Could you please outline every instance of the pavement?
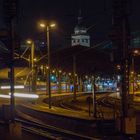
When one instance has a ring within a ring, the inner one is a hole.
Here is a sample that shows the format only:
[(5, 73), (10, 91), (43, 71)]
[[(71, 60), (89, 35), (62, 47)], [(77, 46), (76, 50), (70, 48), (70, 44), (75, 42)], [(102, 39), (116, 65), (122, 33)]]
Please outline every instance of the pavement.
[[(53, 106), (51, 110), (49, 109), (48, 104), (47, 104), (43, 102), (44, 98), (46, 98), (46, 97), (45, 93), (41, 92), (38, 93), (40, 97), (38, 100), (26, 100), (20, 99), (16, 101), (18, 105), (19, 101), (20, 103), (21, 104), (26, 107), (36, 110), (44, 112), (52, 113), (66, 116), (74, 117), (84, 119), (90, 120), (94, 120), (93, 116), (89, 116), (88, 112), (82, 111), (70, 110), (58, 107)], [(128, 138), (124, 138), (124, 136), (123, 136), (119, 134), (119, 135), (110, 136), (106, 136), (102, 135), (101, 140), (121, 140), (130, 139), (127, 137)], [(74, 94), (72, 93), (64, 93), (60, 94), (56, 93), (58, 94), (52, 94), (52, 97), (56, 97), (56, 98), (67, 95), (71, 96)], [(120, 98), (120, 96), (118, 95), (116, 95), (117, 93), (116, 94), (111, 94), (110, 96), (114, 98)], [(8, 104), (7, 99), (3, 99), (5, 100), (0, 101), (1, 103), (3, 102), (7, 104)], [(3, 133), (3, 130), (0, 129), (0, 134)], [(27, 140), (31, 138), (33, 137), (31, 136), (28, 138), (25, 139)], [(31, 140), (38, 140), (40, 139), (35, 139), (38, 137), (34, 137), (36, 138)], [(78, 93), (78, 95), (82, 94), (84, 93)], [(80, 103), (78, 105), (80, 108)], [(136, 138), (134, 138), (137, 140), (140, 140)], [(80, 100), (83, 102), (83, 99)], [(27, 135), (26, 137), (28, 137), (28, 133)], [(80, 96), (79, 98), (81, 98)], [(41, 138), (40, 140), (42, 140)]]

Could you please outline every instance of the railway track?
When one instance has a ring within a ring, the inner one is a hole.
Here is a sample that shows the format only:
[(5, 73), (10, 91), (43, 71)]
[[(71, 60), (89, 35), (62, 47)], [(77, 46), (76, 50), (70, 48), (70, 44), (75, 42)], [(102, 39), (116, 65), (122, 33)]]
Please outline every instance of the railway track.
[[(118, 111), (118, 116), (120, 116), (120, 112), (119, 108), (120, 110), (120, 105), (121, 103), (119, 99), (111, 98), (113, 97), (108, 97), (108, 95), (105, 97), (103, 97), (98, 100), (98, 104), (100, 104), (101, 105), (109, 108), (112, 109), (116, 108), (117, 113)], [(136, 129), (136, 135), (135, 135), (131, 137), (130, 135), (129, 139), (132, 140), (140, 140), (140, 123), (139, 119), (140, 115), (140, 111), (136, 109), (135, 111), (137, 120)], [(140, 103), (136, 102), (133, 102), (133, 106), (135, 109), (135, 107), (140, 105)]]
[[(107, 99), (109, 94), (110, 96), (110, 93), (102, 95), (101, 96), (100, 98), (99, 96), (96, 102), (98, 107), (97, 112), (97, 116), (95, 117), (100, 118), (104, 118), (104, 114), (103, 116), (104, 112), (103, 114), (102, 109), (100, 109), (102, 105), (103, 106), (106, 107), (112, 110), (113, 108), (114, 110), (114, 105), (109, 102), (107, 102), (106, 97)], [(84, 108), (80, 106), (75, 106), (77, 105), (72, 104), (71, 100), (66, 101), (60, 100), (55, 105), (55, 106), (63, 108), (69, 110), (73, 110), (79, 112), (87, 113), (88, 115), (89, 111), (88, 108)]]
[[(55, 139), (70, 140), (100, 140), (91, 135), (89, 135), (84, 132), (84, 130), (89, 131), (88, 128), (93, 132), (93, 128), (90, 123), (92, 122), (88, 121), (82, 122), (85, 120), (80, 120), (69, 117), (60, 116), (53, 114), (52, 115), (50, 114), (40, 112), (33, 110), (30, 113), (30, 109), (26, 109), (22, 108), (21, 110), (24, 112), (20, 112), (19, 109), (17, 114), (19, 119), (16, 121), (21, 121), (23, 128), (26, 131), (32, 132), (33, 130), (33, 133), (38, 133), (44, 137), (46, 137), (50, 136), (51, 139)], [(38, 117), (35, 116), (42, 116), (42, 118)], [(82, 131), (84, 133), (78, 133)], [(47, 120), (45, 119), (46, 117), (47, 119)], [(36, 115), (31, 115), (34, 114)], [(89, 126), (87, 125), (90, 124)], [(55, 121), (52, 121), (53, 120)], [(64, 127), (61, 127), (62, 126)]]
[[(58, 131), (56, 134), (52, 135), (51, 135), (49, 131), (49, 136), (50, 134), (52, 138), (60, 140), (58, 139), (74, 140), (72, 139), (81, 140), (79, 139), (83, 140), (86, 139), (84, 140), (88, 139), (86, 140), (90, 139), (88, 140), (92, 139), (90, 140), (95, 139), (95, 140), (98, 138), (87, 137), (86, 135), (86, 137), (81, 135), (77, 135), (77, 134), (72, 132), (72, 133), (68, 131), (68, 133), (66, 132), (65, 134), (62, 129), (61, 133), (60, 131), (58, 135)], [(114, 103), (117, 102), (113, 100), (109, 101), (110, 99), (108, 97), (109, 94), (106, 95), (98, 99), (97, 98), (97, 103), (100, 107), (100, 105), (108, 108), (112, 110), (114, 109)], [(56, 105), (56, 106), (64, 108), (69, 110), (73, 110), (78, 111), (78, 110), (83, 111), (81, 108), (75, 107), (77, 108), (73, 107), (72, 107), (68, 105), (61, 101)], [(140, 139), (140, 125), (137, 125), (137, 133), (136, 138), (139, 139)], [(118, 102), (116, 103), (118, 109), (119, 107), (120, 106)], [(98, 112), (102, 114), (101, 116), (103, 117), (103, 112), (101, 111)], [(43, 127), (43, 131), (44, 133), (44, 129)], [(41, 130), (40, 128), (39, 130)]]
[(24, 131), (34, 134), (38, 135), (42, 137), (48, 138), (50, 140), (100, 140), (100, 139), (87, 136), (75, 133), (71, 131), (66, 130), (58, 128), (53, 126), (40, 124), (40, 123), (29, 121), (21, 119), (16, 119), (16, 121), (21, 123), (22, 125), (22, 127), (23, 131)]

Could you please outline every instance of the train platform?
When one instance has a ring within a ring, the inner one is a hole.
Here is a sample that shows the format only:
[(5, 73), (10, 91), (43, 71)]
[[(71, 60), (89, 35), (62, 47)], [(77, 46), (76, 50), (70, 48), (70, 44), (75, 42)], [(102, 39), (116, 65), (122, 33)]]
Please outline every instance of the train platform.
[[(26, 108), (25, 110), (28, 112), (28, 116), (26, 113), (26, 117), (28, 120), (32, 120), (36, 121), (35, 118), (35, 117), (30, 118), (30, 113), (36, 115), (34, 116), (38, 116), (38, 120), (41, 116), (41, 114), (46, 118), (41, 121), (43, 125), (43, 123), (47, 123), (47, 121), (48, 121), (52, 123), (51, 119), (52, 121), (53, 119), (55, 123), (60, 123), (60, 125), (64, 125), (65, 124), (66, 126), (63, 128), (67, 127), (67, 126), (68, 123), (71, 127), (71, 131), (81, 131), (81, 133), (82, 133), (88, 130), (89, 131), (84, 123), (87, 123), (88, 121), (88, 124), (92, 123), (92, 125), (90, 125), (91, 129), (90, 127), (91, 132), (89, 134), (90, 137), (97, 137), (98, 140), (125, 140), (125, 137), (119, 134), (115, 134), (111, 131), (114, 129), (114, 125), (112, 123), (109, 127), (108, 124), (103, 124), (106, 122), (102, 120), (102, 123), (99, 121), (98, 125), (96, 125), (92, 122), (97, 122), (98, 120), (91, 115), (91, 116), (86, 112), (82, 111), (78, 113), (78, 111), (76, 110), (72, 110), (65, 108), (61, 108), (58, 106), (52, 106), (52, 108), (50, 110), (47, 104), (42, 100), (46, 99), (46, 95), (44, 94), (39, 94), (40, 98), (37, 100), (24, 100), (24, 103), (23, 101), (19, 104)], [(43, 140), (45, 139), (38, 137), (40, 136), (36, 136), (33, 134), (23, 132), (23, 137), (21, 138), (28, 140), (28, 139), (37, 140)], [(73, 93), (65, 93), (61, 94), (54, 94), (52, 95), (52, 99), (55, 98), (57, 99), (63, 97), (64, 99), (62, 100), (64, 100), (70, 97), (71, 98), (73, 97)], [(81, 97), (83, 96), (80, 96), (84, 93), (78, 93), (80, 100), (85, 102), (86, 100)], [(0, 128), (0, 134), (7, 131), (8, 130), (3, 130), (6, 128), (2, 128), (1, 130)], [(77, 118), (79, 122), (79, 118), (80, 119), (80, 123), (78, 125), (77, 120)], [(24, 112), (20, 116), (24, 116), (25, 114), (23, 114)], [(110, 132), (108, 133), (110, 134), (106, 134), (106, 131)], [(95, 129), (97, 130), (98, 128), (98, 132), (95, 131)], [(129, 138), (127, 136), (126, 140)], [(20, 109), (23, 110), (24, 110), (24, 108)], [(28, 110), (32, 110), (31, 112)], [(88, 136), (88, 131), (87, 134)], [(44, 115), (45, 113), (45, 117)], [(63, 119), (63, 123), (62, 121)]]
[[(87, 112), (83, 111), (79, 111), (74, 108), (75, 109), (71, 109), (69, 108), (64, 106), (63, 101), (66, 100), (70, 100), (68, 99), (69, 97), (72, 101), (73, 95), (73, 93), (68, 92), (66, 93), (60, 93), (62, 94), (56, 93), (52, 94), (52, 106), (50, 110), (49, 106), (47, 102), (48, 102), (48, 95), (46, 95), (43, 93), (39, 94), (40, 98), (36, 100), (34, 100), (30, 102), (27, 101), (26, 104), (22, 104), (22, 106), (32, 109), (40, 111), (49, 113), (54, 114), (60, 115), (68, 117), (72, 117), (82, 119), (89, 120), (93, 120), (97, 119), (92, 116), (93, 115), (89, 116), (89, 114)], [(77, 97), (79, 97), (83, 95), (84, 94), (86, 93), (83, 92), (79, 92), (78, 94), (77, 92)]]

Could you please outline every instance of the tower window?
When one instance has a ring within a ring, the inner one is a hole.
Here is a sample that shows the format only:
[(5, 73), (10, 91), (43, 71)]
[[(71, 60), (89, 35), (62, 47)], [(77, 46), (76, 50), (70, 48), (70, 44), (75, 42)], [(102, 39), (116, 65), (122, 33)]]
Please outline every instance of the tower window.
[(77, 40), (78, 44), (80, 41), (78, 38)]
[(75, 39), (73, 39), (72, 42), (75, 43)]
[(86, 39), (86, 43), (88, 43), (88, 39)]
[(83, 42), (85, 42), (83, 38), (82, 41)]

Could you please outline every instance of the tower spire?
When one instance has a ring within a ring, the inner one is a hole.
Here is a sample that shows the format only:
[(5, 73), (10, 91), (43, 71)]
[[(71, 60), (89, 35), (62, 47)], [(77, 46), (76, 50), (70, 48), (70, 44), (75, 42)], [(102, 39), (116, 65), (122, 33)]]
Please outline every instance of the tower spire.
[(82, 21), (83, 17), (82, 18), (82, 13), (81, 9), (79, 9), (78, 18), (78, 25), (80, 25)]

